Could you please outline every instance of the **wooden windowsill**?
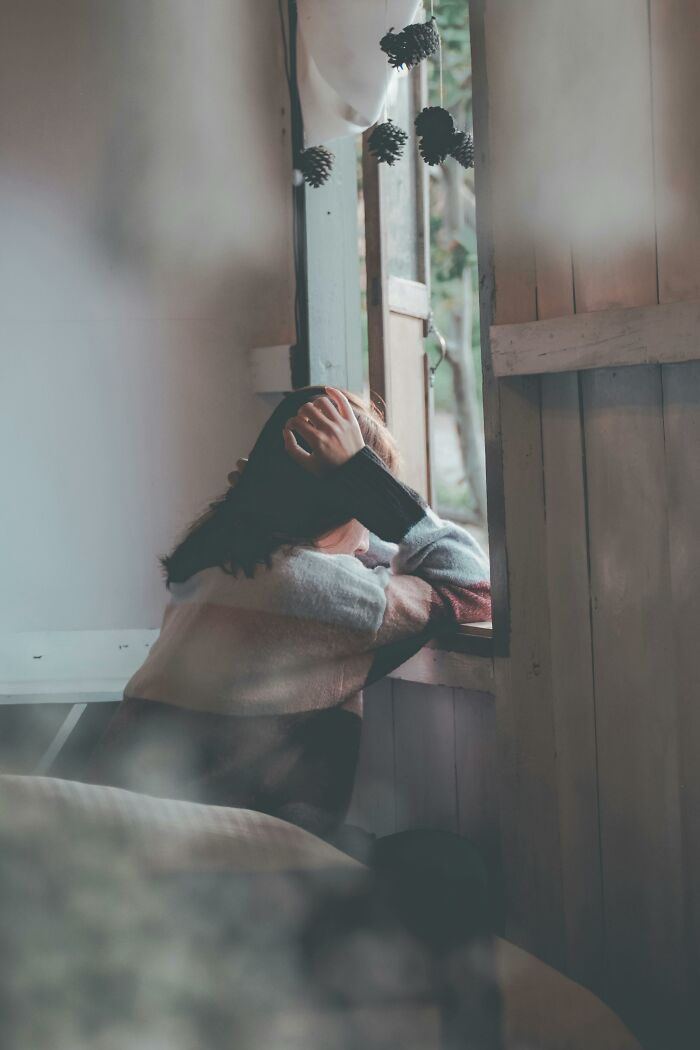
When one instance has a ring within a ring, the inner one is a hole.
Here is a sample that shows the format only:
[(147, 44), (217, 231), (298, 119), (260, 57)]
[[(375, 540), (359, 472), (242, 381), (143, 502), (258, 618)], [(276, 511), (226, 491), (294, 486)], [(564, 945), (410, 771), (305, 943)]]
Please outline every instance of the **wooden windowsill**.
[(478, 622), (460, 624), (459, 633), (462, 636), (468, 636), (492, 639), (493, 635), (493, 626), (491, 621), (480, 621)]
[(482, 622), (462, 624), (457, 631), (452, 631), (448, 634), (429, 643), (432, 647), (442, 649), (446, 651), (466, 653), (478, 656), (493, 657), (493, 627), (491, 622), (482, 621)]
[(446, 686), (488, 693), (493, 693), (493, 630), (491, 622), (461, 625), (459, 631), (453, 631), (441, 638), (432, 639), (412, 657), (389, 675), (393, 678), (430, 685)]

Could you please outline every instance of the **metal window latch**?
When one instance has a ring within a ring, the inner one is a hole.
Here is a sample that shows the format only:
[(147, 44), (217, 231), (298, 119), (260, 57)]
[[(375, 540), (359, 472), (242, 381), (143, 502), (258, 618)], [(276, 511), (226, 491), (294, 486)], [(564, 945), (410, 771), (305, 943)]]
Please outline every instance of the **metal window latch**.
[(435, 324), (433, 312), (431, 310), (428, 319), (428, 327), (427, 334), (433, 333), (438, 341), (440, 352), (440, 356), (437, 362), (429, 366), (430, 385), (432, 389), (434, 382), (434, 377), (438, 368), (447, 357), (447, 341)]

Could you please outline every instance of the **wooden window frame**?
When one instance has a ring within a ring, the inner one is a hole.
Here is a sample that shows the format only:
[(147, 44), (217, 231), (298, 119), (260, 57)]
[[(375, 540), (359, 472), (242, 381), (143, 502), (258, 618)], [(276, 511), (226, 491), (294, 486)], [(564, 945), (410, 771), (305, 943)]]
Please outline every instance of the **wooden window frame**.
[[(429, 202), (425, 166), (417, 160), (419, 176), (417, 199), (418, 213), (418, 232), (417, 243), (419, 283), (388, 275), (386, 263), (385, 233), (382, 229), (381, 192), (382, 170), (368, 151), (368, 131), (363, 137), (363, 185), (365, 201), (365, 235), (367, 268), (368, 334), (370, 345), (370, 388), (385, 396), (383, 339), (388, 329), (389, 306), (395, 312), (402, 312), (402, 301), (406, 299), (405, 310), (413, 316), (423, 316), (425, 337), (430, 327), (430, 245), (427, 233), (429, 226)], [(433, 648), (474, 657), (483, 657), (490, 661), (494, 654), (494, 629), (491, 623), (467, 623), (430, 644)], [(430, 489), (432, 480), (432, 403), (426, 409), (427, 425), (427, 455)], [(425, 97), (425, 70), (419, 67), (423, 79), (414, 78), (414, 91)], [(429, 385), (426, 380), (426, 397), (429, 401)], [(372, 343), (380, 351), (372, 354)], [(421, 295), (426, 301), (420, 304)]]
[[(355, 140), (349, 138), (331, 143), (335, 158), (333, 174), (324, 186), (310, 191), (303, 185), (294, 189), (297, 224), (302, 241), (298, 255), (302, 336), (295, 350), (295, 386), (305, 383), (329, 383), (359, 390), (361, 386), (359, 263), (357, 244), (357, 193)], [(414, 681), (433, 681), (452, 676), (451, 684), (468, 680), (470, 687), (481, 689), (491, 680), (493, 657), (507, 652), (507, 618), (505, 572), (494, 573), (492, 525), (502, 519), (497, 507), (502, 506), (499, 448), (489, 444), (489, 431), (498, 433), (497, 390), (490, 363), (489, 328), (491, 306), (488, 288), (494, 285), (488, 250), (482, 250), (477, 210), (477, 228), (484, 387), (484, 409), (487, 438), (486, 455), (494, 624), (465, 624), (428, 644), (424, 658), (415, 658), (394, 673), (397, 678), (416, 674)], [(366, 221), (368, 305), (374, 296), (375, 311), (368, 310), (369, 341), (382, 337), (372, 326), (386, 325), (390, 293), (397, 301), (411, 293), (411, 282), (403, 278), (391, 284), (384, 269), (381, 228), (368, 228)], [(363, 143), (363, 174), (367, 220), (367, 196), (380, 191), (377, 161), (367, 157), (366, 132)], [(429, 281), (429, 241), (419, 232), (419, 278)], [(370, 363), (370, 388), (382, 392), (385, 383), (379, 358)], [(453, 655), (450, 672), (434, 670), (436, 662), (430, 651)], [(418, 193), (421, 231), (427, 229), (427, 189)], [(477, 159), (476, 180), (482, 194), (483, 163)], [(424, 335), (429, 330), (429, 308), (425, 302)], [(406, 305), (415, 317), (415, 303)], [(482, 237), (488, 228), (482, 222)], [(430, 472), (430, 447), (427, 454)]]

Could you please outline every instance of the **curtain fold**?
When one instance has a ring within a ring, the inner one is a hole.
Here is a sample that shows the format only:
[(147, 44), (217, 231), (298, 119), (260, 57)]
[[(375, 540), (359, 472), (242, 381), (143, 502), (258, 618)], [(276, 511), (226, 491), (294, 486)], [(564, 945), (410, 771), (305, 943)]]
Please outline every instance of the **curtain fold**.
[(379, 49), (379, 40), (392, 26), (396, 33), (415, 18), (423, 5), (415, 0), (327, 0), (298, 0), (298, 84), (304, 124), (306, 146), (316, 145), (361, 132), (372, 125), (380, 115), (387, 90), (396, 74), (389, 66), (387, 56)]

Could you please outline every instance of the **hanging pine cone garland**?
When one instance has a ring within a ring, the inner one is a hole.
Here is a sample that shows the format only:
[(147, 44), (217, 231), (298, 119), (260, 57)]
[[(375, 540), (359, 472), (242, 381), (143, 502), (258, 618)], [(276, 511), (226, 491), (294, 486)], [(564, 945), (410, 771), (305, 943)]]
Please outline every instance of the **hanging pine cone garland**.
[(435, 17), (432, 17), (428, 22), (407, 25), (403, 31), (403, 64), (409, 69), (424, 59), (436, 53), (440, 47), (440, 38)]
[(390, 119), (388, 121), (377, 125), (372, 132), (368, 140), (368, 148), (370, 153), (375, 156), (378, 162), (393, 165), (402, 155), (409, 135)]
[(474, 167), (474, 145), (472, 133), (467, 132), (456, 132), (453, 138), (453, 145), (450, 151), (450, 154), (463, 168), (468, 169)]
[(456, 130), (452, 116), (443, 107), (425, 107), (415, 119), (415, 129), (420, 138), (419, 145), (419, 152), (424, 161), (431, 166), (443, 162), (453, 148)]
[(323, 146), (314, 146), (303, 150), (299, 155), (297, 167), (301, 172), (305, 181), (313, 187), (317, 188), (325, 183), (331, 174), (335, 155)]
[(410, 69), (422, 60), (438, 51), (440, 46), (440, 38), (437, 29), (436, 19), (432, 17), (428, 22), (411, 24), (407, 26), (399, 33), (393, 33), (393, 27), (380, 39), (380, 48), (388, 56), (390, 65), (395, 68), (405, 67)]

